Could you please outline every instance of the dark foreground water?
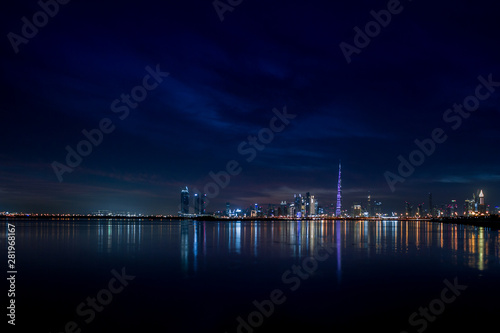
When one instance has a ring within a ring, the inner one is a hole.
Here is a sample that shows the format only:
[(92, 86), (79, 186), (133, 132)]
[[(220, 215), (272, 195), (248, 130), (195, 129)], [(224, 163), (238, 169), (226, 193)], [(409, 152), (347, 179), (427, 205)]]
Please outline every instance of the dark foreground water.
[[(425, 222), (332, 222), (224, 222), (103, 220), (64, 220), (12, 221), (16, 226), (16, 325), (13, 331), (60, 332), (395, 332), (475, 332), (497, 331), (500, 314), (500, 240), (498, 232), (482, 228)], [(6, 223), (2, 222), (1, 243), (5, 260), (4, 271), (7, 276)], [(8, 286), (4, 281), (4, 303), (6, 307)]]

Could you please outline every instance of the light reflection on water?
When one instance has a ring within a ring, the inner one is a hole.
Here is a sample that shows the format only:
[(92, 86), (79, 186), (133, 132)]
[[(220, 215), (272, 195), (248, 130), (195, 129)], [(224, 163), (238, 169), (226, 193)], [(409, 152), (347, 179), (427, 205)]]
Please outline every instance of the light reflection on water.
[(18, 242), (24, 243), (33, 250), (42, 249), (48, 246), (57, 249), (89, 250), (100, 255), (113, 254), (139, 255), (143, 253), (158, 252), (174, 256), (175, 252), (179, 253), (183, 271), (196, 273), (204, 263), (207, 256), (223, 256), (232, 255), (258, 258), (265, 256), (292, 258), (300, 258), (312, 255), (316, 246), (329, 245), (337, 248), (337, 271), (341, 271), (342, 257), (358, 256), (399, 255), (426, 253), (440, 249), (441, 260), (458, 265), (463, 265), (480, 270), (487, 269), (490, 264), (499, 264), (499, 233), (486, 228), (421, 221), (238, 221), (164, 221), (100, 219), (96, 220), (14, 221), (18, 228)]
[[(266, 324), (262, 332), (289, 331), (324, 331), (338, 324), (338, 331), (361, 331), (351, 328), (363, 318), (386, 331), (399, 332), (407, 327), (410, 314), (440, 295), (444, 279), (459, 281), (470, 286), (461, 298), (447, 308), (446, 317), (436, 321), (428, 331), (443, 332), (446, 325), (460, 326), (462, 318), (496, 318), (496, 301), (500, 295), (497, 287), (500, 270), (499, 232), (477, 227), (416, 221), (204, 221), (106, 219), (84, 220), (16, 220), (16, 254), (21, 270), (19, 303), (34, 305), (27, 313), (38, 316), (38, 321), (44, 324), (43, 331), (54, 331), (75, 317), (75, 307), (88, 296), (95, 295), (108, 282), (110, 270), (124, 268), (137, 277), (126, 291), (101, 314), (102, 321), (86, 330), (94, 332), (129, 331), (134, 322), (136, 331), (188, 331), (225, 332), (236, 331), (236, 317), (253, 311), (253, 299), (264, 300), (276, 287), (286, 292), (287, 301)], [(312, 278), (303, 281), (299, 291), (292, 293), (288, 282), (283, 282), (283, 273), (310, 256), (321, 246), (332, 247), (331, 257), (320, 264)], [(5, 236), (6, 228), (1, 228), (0, 246), (6, 247)], [(40, 310), (37, 299), (48, 300), (49, 304)], [(282, 328), (282, 322), (290, 324), (286, 330)], [(201, 319), (192, 320), (195, 312)], [(184, 328), (174, 330), (169, 325)]]

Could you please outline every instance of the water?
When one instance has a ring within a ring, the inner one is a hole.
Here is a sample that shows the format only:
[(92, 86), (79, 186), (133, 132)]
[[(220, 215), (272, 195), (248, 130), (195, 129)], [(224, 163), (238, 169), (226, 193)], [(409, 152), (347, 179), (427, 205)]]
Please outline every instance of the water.
[[(482, 331), (494, 324), (500, 308), (500, 240), (498, 231), (475, 227), (425, 222), (389, 221), (385, 222), (359, 221), (230, 222), (122, 220), (12, 220), (16, 227), (16, 329), (23, 332), (34, 325), (41, 332), (66, 332), (90, 332), (372, 332), (439, 332)], [(129, 278), (122, 284), (113, 279), (111, 286), (116, 293), (110, 292), (110, 281), (123, 272)], [(105, 304), (93, 310), (88, 300), (97, 296)], [(2, 222), (1, 246), (5, 249), (6, 224)], [(426, 317), (418, 311), (430, 305), (435, 310)], [(459, 284), (455, 295), (446, 284)], [(408, 320), (414, 312), (413, 326)]]

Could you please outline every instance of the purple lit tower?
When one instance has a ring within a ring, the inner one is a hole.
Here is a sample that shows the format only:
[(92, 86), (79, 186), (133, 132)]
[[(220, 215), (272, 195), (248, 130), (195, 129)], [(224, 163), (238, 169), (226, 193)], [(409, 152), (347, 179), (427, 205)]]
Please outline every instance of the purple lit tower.
[(336, 216), (339, 217), (341, 216), (342, 196), (341, 176), (341, 163), (339, 160), (339, 171), (338, 180), (337, 197), (336, 212)]

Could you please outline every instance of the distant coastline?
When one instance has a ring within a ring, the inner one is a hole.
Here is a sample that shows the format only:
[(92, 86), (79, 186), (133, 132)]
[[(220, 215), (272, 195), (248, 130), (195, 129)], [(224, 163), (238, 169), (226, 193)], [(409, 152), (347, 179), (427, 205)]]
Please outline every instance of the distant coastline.
[(442, 223), (468, 225), (486, 227), (496, 230), (500, 230), (500, 215), (495, 215), (472, 217), (451, 217), (429, 218), (408, 218), (404, 217), (390, 218), (386, 217), (382, 218), (374, 218), (324, 217), (292, 218), (284, 217), (233, 217), (229, 218), (210, 216), (211, 215), (188, 217), (170, 215), (162, 216), (158, 215), (144, 216), (134, 216), (130, 217), (124, 216), (101, 216), (97, 215), (59, 214), (28, 214), (24, 215), (20, 214), (18, 215), (4, 215), (0, 216), (0, 220), (20, 220), (25, 219), (34, 220), (43, 219), (66, 220), (104, 219), (123, 220), (176, 220), (215, 221), (230, 221), (234, 222), (239, 221), (338, 221), (426, 221)]
[(486, 227), (490, 228), (494, 230), (500, 230), (500, 215), (486, 215), (488, 216), (466, 217), (463, 216), (459, 217), (455, 217), (435, 218), (430, 221), (435, 222), (458, 224), (475, 226)]

